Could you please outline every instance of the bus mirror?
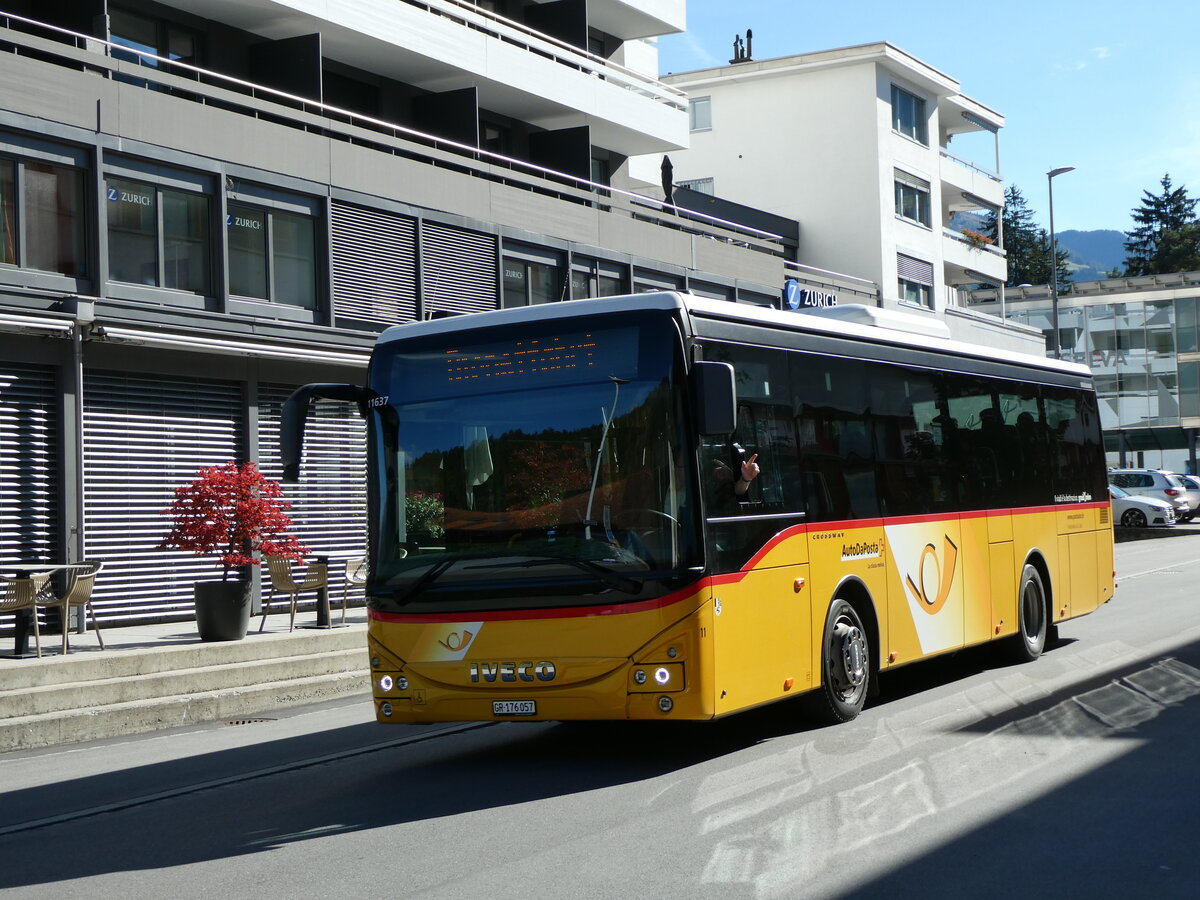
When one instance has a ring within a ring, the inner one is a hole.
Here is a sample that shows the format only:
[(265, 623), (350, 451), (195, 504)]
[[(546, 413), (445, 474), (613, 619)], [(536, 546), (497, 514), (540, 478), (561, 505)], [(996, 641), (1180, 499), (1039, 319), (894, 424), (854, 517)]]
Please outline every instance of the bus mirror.
[(280, 453), (282, 465), (282, 481), (289, 483), (299, 482), (305, 426), (310, 404), (316, 398), (357, 403), (362, 413), (369, 395), (367, 388), (346, 384), (309, 384), (296, 389), (284, 402), (281, 412), (280, 437)]
[(703, 435), (730, 434), (736, 427), (736, 398), (733, 366), (728, 363), (703, 361), (697, 361), (692, 365), (691, 382), (698, 432)]

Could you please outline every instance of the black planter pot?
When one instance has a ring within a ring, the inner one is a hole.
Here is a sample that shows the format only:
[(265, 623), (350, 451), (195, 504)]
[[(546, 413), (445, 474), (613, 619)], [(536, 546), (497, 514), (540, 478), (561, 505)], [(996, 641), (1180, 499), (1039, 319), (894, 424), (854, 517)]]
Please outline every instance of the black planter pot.
[(251, 585), (248, 580), (198, 582), (194, 584), (194, 598), (197, 626), (200, 637), (205, 641), (230, 641), (244, 639), (248, 629), (251, 607)]

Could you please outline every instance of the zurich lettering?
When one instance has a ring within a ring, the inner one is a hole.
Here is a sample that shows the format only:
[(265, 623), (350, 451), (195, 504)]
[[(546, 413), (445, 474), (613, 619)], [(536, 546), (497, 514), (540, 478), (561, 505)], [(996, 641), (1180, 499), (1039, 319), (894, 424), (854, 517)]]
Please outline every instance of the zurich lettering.
[(520, 663), (512, 662), (470, 663), (469, 676), (472, 683), (486, 682), (493, 683), (498, 680), (502, 682), (532, 682), (536, 680), (546, 682), (554, 680), (557, 675), (554, 662), (542, 661), (535, 663), (526, 661)]
[(813, 308), (826, 308), (838, 306), (838, 298), (836, 294), (808, 289), (802, 289), (800, 292), (800, 305), (804, 307)]

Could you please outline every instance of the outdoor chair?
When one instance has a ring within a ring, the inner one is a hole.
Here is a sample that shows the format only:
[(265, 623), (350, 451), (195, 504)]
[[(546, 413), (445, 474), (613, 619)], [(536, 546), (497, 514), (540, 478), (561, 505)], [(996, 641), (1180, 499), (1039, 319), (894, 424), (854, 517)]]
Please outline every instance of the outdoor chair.
[(293, 573), (291, 560), (277, 556), (267, 556), (266, 561), (270, 578), (270, 587), (267, 600), (263, 605), (259, 631), (263, 630), (270, 602), (275, 593), (290, 594), (290, 616), (289, 631), (294, 630), (294, 625), (298, 594), (306, 592), (327, 589), (328, 583), (328, 561), (323, 559), (315, 559), (306, 566), (303, 581), (297, 581)]
[(45, 607), (58, 607), (62, 632), (62, 654), (68, 653), (69, 611), (74, 608), (83, 608), (85, 617), (90, 613), (92, 624), (95, 629), (100, 648), (104, 649), (102, 634), (91, 601), (96, 577), (103, 567), (103, 562), (84, 561), (80, 564), (88, 567), (72, 570), (69, 586), (63, 595), (57, 596), (52, 593), (44, 594), (38, 604)]
[(346, 563), (345, 580), (343, 584), (343, 604), (341, 622), (344, 626), (348, 602), (348, 591), (350, 586), (363, 586), (366, 582), (366, 556), (349, 559)]
[(33, 619), (37, 656), (41, 658), (40, 633), (37, 611), (38, 599), (50, 576), (48, 572), (21, 577), (7, 576), (0, 575), (0, 586), (3, 590), (0, 594), (0, 613), (12, 613), (28, 611)]

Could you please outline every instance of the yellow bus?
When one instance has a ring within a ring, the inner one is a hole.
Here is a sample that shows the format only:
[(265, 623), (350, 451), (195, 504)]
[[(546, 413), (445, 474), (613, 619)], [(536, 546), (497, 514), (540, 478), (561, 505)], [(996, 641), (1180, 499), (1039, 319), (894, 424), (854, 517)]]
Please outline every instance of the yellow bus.
[(812, 713), (832, 722), (857, 717), (882, 672), (965, 647), (1001, 640), (1022, 660), (1038, 658), (1061, 622), (1090, 612), (1113, 596), (1113, 535), (1096, 398), (1088, 369), (1073, 364), (953, 342), (942, 324), (868, 307), (837, 307), (823, 315), (760, 308), (666, 292), (506, 309), (393, 326), (379, 336), (365, 386), (309, 385), (295, 391), (284, 412), (285, 479), (298, 478), (305, 416), (315, 398), (354, 399), (368, 418), (369, 537), (368, 636), (375, 706), (379, 722), (516, 720), (709, 719), (807, 693)]

